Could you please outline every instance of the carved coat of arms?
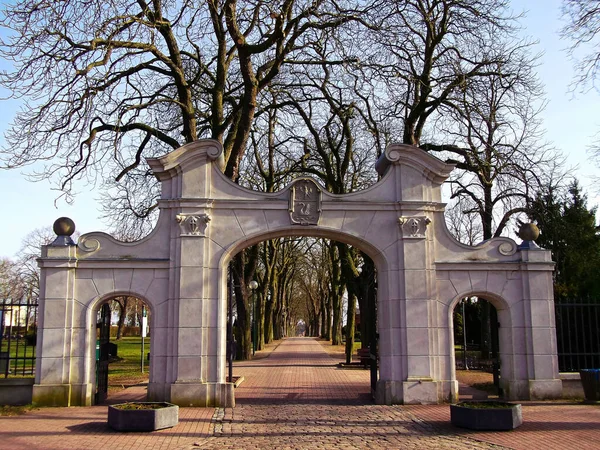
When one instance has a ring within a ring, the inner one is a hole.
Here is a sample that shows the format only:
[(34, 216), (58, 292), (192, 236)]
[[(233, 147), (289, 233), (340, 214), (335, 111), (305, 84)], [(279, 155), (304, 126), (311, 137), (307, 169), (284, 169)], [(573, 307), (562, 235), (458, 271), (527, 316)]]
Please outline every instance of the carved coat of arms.
[(426, 232), (427, 226), (432, 222), (429, 218), (425, 216), (415, 216), (413, 217), (400, 217), (398, 221), (400, 228), (401, 236), (404, 238), (426, 238)]
[(290, 204), (289, 209), (292, 223), (303, 225), (317, 225), (321, 214), (321, 198), (322, 192), (318, 185), (310, 179), (300, 179), (295, 181), (290, 190)]

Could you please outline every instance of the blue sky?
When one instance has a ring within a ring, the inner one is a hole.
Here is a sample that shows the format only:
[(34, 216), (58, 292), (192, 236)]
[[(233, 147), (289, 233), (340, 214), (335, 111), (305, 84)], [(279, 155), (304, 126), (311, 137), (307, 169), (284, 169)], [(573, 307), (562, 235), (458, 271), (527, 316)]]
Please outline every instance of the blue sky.
[[(578, 166), (576, 173), (592, 204), (600, 202), (590, 177), (598, 173), (599, 169), (590, 162), (586, 151), (596, 137), (600, 140), (600, 119), (598, 113), (600, 102), (600, 95), (595, 90), (582, 94), (569, 92), (569, 86), (573, 79), (573, 65), (564, 50), (567, 44), (559, 38), (558, 31), (561, 27), (560, 16), (561, 0), (511, 0), (515, 12), (527, 11), (527, 17), (522, 20), (526, 34), (539, 42), (537, 49), (544, 53), (538, 72), (547, 94), (548, 104), (543, 116), (547, 140), (563, 152), (566, 156), (570, 167)], [(109, 227), (100, 220), (98, 195), (90, 188), (80, 185), (73, 205), (67, 205), (62, 199), (56, 200), (58, 193), (51, 190), (51, 185), (48, 181), (34, 183), (27, 181), (19, 171), (0, 171), (0, 191), (4, 220), (0, 221), (0, 257), (12, 257), (20, 249), (23, 238), (36, 228), (51, 227), (56, 217), (69, 216), (76, 222), (77, 232), (106, 231)], [(0, 134), (4, 131), (19, 103), (2, 101), (0, 105)], [(4, 65), (0, 60), (0, 69)], [(0, 145), (4, 142), (0, 136)]]

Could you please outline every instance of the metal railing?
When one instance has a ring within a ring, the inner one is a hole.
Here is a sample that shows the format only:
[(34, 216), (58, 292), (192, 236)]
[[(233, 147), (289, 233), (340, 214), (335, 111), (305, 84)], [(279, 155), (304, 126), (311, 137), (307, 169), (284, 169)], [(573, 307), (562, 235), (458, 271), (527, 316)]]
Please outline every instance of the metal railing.
[(35, 371), (38, 303), (37, 299), (0, 299), (0, 376), (9, 377), (29, 377), (34, 376)]
[(600, 300), (589, 298), (566, 299), (562, 298), (555, 301), (555, 308), (556, 328), (559, 371), (564, 372), (576, 372), (582, 369), (600, 368)]
[[(581, 369), (600, 368), (600, 300), (590, 298), (580, 299), (563, 299), (555, 300), (556, 328), (559, 370), (563, 372), (575, 372)], [(6, 378), (10, 376), (33, 376), (35, 371), (38, 304), (37, 299), (0, 299), (0, 375)], [(470, 345), (467, 350), (474, 350)], [(471, 364), (476, 364), (471, 357)]]

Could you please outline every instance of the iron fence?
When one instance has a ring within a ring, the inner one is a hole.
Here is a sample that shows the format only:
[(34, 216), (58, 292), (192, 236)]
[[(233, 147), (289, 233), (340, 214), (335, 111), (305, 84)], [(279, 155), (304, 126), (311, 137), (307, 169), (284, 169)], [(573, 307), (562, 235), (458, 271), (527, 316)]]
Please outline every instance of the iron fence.
[(2, 299), (0, 305), (0, 376), (9, 377), (32, 377), (35, 372), (38, 303), (37, 299)]
[[(600, 301), (592, 298), (566, 299), (562, 298), (555, 301), (555, 309), (557, 344), (559, 368), (560, 372), (575, 372), (583, 369), (600, 368)], [(33, 376), (35, 371), (38, 303), (36, 299), (0, 299), (0, 376)], [(476, 359), (469, 355), (470, 365), (476, 365)], [(467, 350), (476, 350), (469, 346)], [(461, 364), (457, 357), (457, 365)]]
[(564, 372), (576, 372), (582, 369), (600, 368), (600, 301), (590, 298), (566, 299), (562, 298), (555, 301), (555, 308), (556, 328), (559, 371)]

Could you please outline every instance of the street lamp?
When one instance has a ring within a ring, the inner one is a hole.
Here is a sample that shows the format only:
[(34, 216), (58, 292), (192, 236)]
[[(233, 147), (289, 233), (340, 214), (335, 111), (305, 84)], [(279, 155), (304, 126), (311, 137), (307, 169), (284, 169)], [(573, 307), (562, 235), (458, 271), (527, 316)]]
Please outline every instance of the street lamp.
[(253, 355), (254, 357), (257, 345), (257, 336), (255, 322), (256, 311), (255, 306), (255, 292), (258, 286), (257, 281), (253, 280), (249, 282), (249, 288), (251, 289), (252, 301), (252, 324), (253, 346)]
[(463, 341), (463, 351), (464, 369), (468, 371), (469, 368), (467, 364), (467, 346), (466, 325), (465, 308), (466, 298), (462, 300), (462, 309)]

